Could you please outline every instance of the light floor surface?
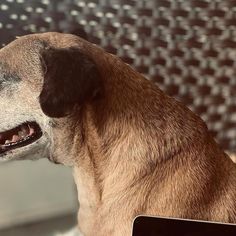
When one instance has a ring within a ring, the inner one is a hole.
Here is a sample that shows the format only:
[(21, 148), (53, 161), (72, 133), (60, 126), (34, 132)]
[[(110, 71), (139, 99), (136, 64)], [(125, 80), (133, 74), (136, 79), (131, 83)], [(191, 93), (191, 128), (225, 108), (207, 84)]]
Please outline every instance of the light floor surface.
[(76, 215), (74, 214), (72, 215), (68, 215), (60, 217), (50, 219), (46, 219), (42, 221), (22, 225), (9, 228), (8, 229), (0, 230), (0, 236), (52, 236), (56, 234), (57, 233), (62, 233), (73, 228), (76, 224)]

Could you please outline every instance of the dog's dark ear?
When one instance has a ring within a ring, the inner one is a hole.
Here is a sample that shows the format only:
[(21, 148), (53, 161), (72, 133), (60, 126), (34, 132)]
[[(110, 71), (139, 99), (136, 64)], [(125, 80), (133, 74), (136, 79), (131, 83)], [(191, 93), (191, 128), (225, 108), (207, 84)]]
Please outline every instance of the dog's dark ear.
[(69, 114), (69, 112), (75, 104), (81, 105), (93, 97), (99, 90), (101, 85), (99, 72), (94, 62), (77, 48), (67, 48), (63, 49), (49, 48), (42, 52), (42, 56), (41, 59), (44, 70), (44, 81), (42, 90), (39, 99), (40, 104), (43, 111), (48, 117), (63, 117)]
[(74, 25), (72, 22), (68, 22), (68, 25), (64, 26), (66, 27), (66, 30), (62, 30), (58, 29), (56, 31), (60, 33), (65, 33), (72, 34), (76, 36), (78, 36), (84, 39), (89, 41), (89, 36), (83, 28), (79, 27), (78, 28), (78, 23), (74, 23)]

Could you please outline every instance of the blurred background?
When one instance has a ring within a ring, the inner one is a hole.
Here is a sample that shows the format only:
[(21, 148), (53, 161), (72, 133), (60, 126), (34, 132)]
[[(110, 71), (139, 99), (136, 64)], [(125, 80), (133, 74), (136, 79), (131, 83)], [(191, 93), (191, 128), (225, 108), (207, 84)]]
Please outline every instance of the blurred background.
[[(236, 66), (235, 62), (236, 54), (236, 0), (96, 0), (0, 0), (0, 43), (1, 47), (13, 40), (18, 36), (37, 32), (56, 31), (73, 33), (84, 37), (108, 51), (119, 56), (126, 62), (145, 75), (167, 93), (186, 104), (189, 108), (201, 116), (206, 122), (212, 134), (221, 146), (227, 151), (235, 153), (236, 149)], [(13, 235), (17, 225), (27, 225), (26, 230), (23, 235), (32, 235), (29, 230), (45, 229), (44, 235), (52, 229), (69, 226), (75, 222), (76, 194), (71, 174), (71, 170), (51, 164), (45, 160), (35, 162), (23, 162), (0, 165), (0, 228), (5, 230), (0, 235), (5, 236)], [(24, 232), (24, 227), (18, 226), (17, 230), (22, 229)]]

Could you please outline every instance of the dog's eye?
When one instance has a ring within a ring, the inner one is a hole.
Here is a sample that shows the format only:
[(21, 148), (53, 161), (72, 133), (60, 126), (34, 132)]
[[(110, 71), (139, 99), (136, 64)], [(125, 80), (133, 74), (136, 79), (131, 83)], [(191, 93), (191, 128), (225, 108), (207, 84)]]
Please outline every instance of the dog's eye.
[(6, 88), (8, 88), (15, 84), (16, 83), (20, 82), (20, 78), (18, 76), (14, 75), (0, 74), (0, 90), (2, 90)]
[(9, 90), (11, 86), (10, 86), (9, 82), (4, 81), (0, 81), (0, 92), (4, 90), (4, 92), (7, 88)]
[(0, 75), (0, 91), (7, 90), (9, 92), (15, 89), (17, 85), (20, 80), (18, 77), (13, 76), (5, 77), (4, 75), (3, 79)]

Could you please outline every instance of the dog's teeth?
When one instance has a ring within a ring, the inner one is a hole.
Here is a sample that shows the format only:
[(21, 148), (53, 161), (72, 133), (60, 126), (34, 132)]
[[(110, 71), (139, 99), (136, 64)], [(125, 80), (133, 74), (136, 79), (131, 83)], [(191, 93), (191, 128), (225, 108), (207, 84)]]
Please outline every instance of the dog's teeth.
[(32, 135), (34, 133), (34, 129), (30, 127), (29, 126), (30, 131), (29, 135)]
[(11, 141), (10, 140), (6, 140), (5, 143), (5, 144), (9, 144)]

